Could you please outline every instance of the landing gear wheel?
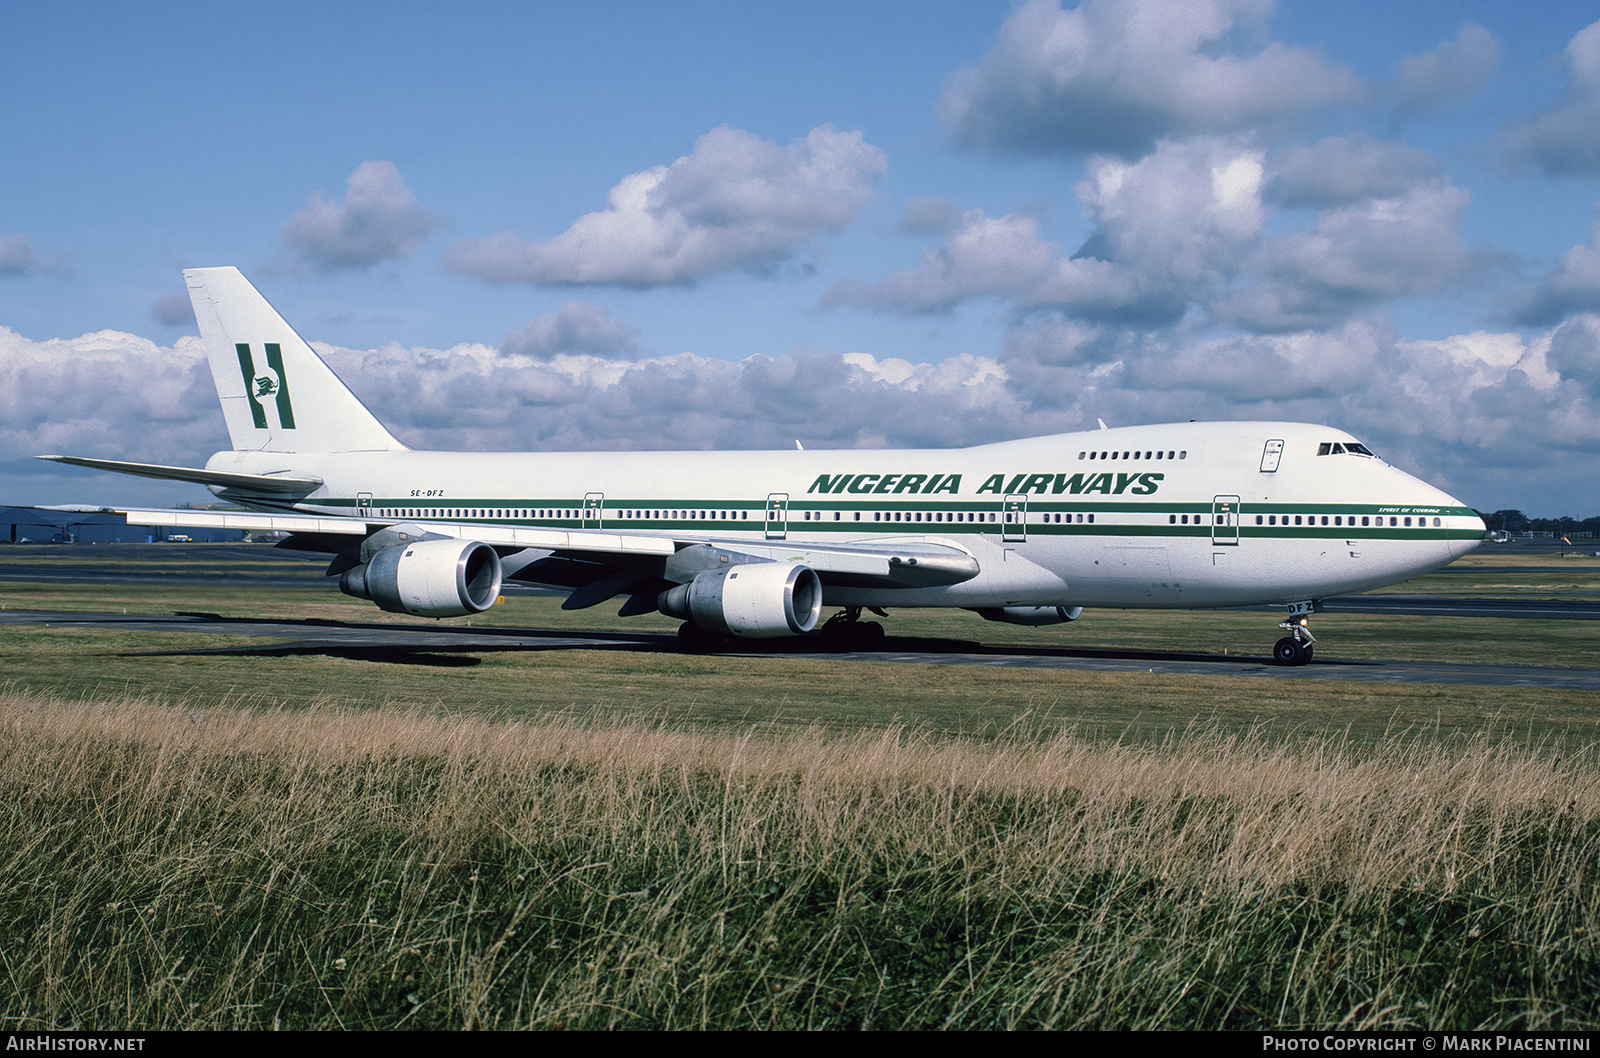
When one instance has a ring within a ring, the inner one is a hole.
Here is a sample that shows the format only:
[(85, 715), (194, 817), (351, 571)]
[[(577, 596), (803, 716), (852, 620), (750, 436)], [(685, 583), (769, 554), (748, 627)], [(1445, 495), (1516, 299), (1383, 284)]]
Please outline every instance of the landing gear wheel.
[(1288, 607), (1290, 616), (1288, 620), (1279, 623), (1279, 627), (1290, 634), (1278, 640), (1274, 647), (1274, 659), (1279, 665), (1298, 666), (1307, 664), (1313, 656), (1313, 645), (1316, 641), (1309, 628), (1309, 614), (1323, 612), (1321, 600), (1312, 599), (1290, 603)]
[(688, 652), (701, 653), (717, 648), (723, 642), (721, 637), (700, 627), (692, 622), (683, 622), (678, 630), (677, 636), (680, 647)]
[[(885, 630), (879, 622), (860, 620), (861, 607), (849, 607), (832, 617), (819, 629), (819, 635), (826, 644), (837, 650), (871, 649), (880, 645), (885, 638)], [(873, 613), (882, 613), (873, 607)]]
[(1292, 666), (1304, 665), (1310, 658), (1312, 648), (1291, 636), (1286, 636), (1277, 641), (1274, 648), (1274, 659), (1279, 665)]

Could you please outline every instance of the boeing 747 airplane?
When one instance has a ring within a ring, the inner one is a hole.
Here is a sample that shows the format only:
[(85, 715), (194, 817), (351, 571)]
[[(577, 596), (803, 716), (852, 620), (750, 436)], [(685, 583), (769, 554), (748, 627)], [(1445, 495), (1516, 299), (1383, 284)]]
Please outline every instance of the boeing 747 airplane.
[(729, 636), (763, 638), (821, 633), (842, 645), (882, 637), (882, 626), (860, 617), (894, 607), (960, 607), (995, 621), (1038, 626), (1076, 620), (1084, 607), (1193, 609), (1275, 604), (1288, 611), (1273, 653), (1281, 664), (1305, 664), (1313, 654), (1307, 619), (1325, 597), (1387, 586), (1444, 565), (1478, 546), (1486, 528), (1475, 512), (1453, 497), (1385, 463), (1351, 435), (1329, 426), (1274, 422), (1180, 423), (1095, 430), (949, 450), (719, 452), (453, 453), (410, 450), (393, 437), (236, 268), (208, 268), (184, 272), (233, 446), (197, 469), (53, 455), (39, 457), (90, 468), (201, 484), (242, 511), (126, 510), (132, 524), (286, 531), (281, 547), (328, 554), (342, 590), (391, 612), (434, 617), (465, 616), (493, 606), (506, 579), (569, 591), (565, 607), (579, 609), (624, 596), (621, 615), (661, 612), (683, 620), (679, 635), (689, 649), (705, 649)]

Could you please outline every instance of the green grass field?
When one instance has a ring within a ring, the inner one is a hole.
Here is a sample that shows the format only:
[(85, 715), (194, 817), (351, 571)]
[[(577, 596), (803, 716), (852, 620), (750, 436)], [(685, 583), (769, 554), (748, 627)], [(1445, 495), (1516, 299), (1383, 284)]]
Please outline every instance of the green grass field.
[[(395, 657), (263, 654), (259, 637), (0, 627), (0, 936), (0, 1016), (8, 1028), (1015, 1028), (1600, 1028), (1600, 822), (1599, 695), (1573, 691), (924, 665), (743, 653), (696, 656), (647, 649), (439, 652)], [(0, 583), (4, 608), (223, 614), (368, 622), (395, 619), (338, 593), (317, 568), (262, 559), (205, 585)], [(1329, 616), (1317, 622), (1318, 655), (1595, 666), (1593, 623)], [(1038, 630), (991, 624), (970, 615), (902, 611), (888, 619), (891, 635), (1001, 643), (1263, 654), (1277, 633), (1271, 613), (1088, 613), (1079, 623)], [(1498, 555), (1482, 573), (1435, 574), (1396, 591), (1572, 597), (1600, 586), (1600, 561), (1539, 556), (1512, 574)], [(675, 622), (559, 611), (557, 599), (521, 596), (473, 620), (474, 626), (671, 630)], [(83, 548), (0, 549), (7, 570), (82, 560)]]

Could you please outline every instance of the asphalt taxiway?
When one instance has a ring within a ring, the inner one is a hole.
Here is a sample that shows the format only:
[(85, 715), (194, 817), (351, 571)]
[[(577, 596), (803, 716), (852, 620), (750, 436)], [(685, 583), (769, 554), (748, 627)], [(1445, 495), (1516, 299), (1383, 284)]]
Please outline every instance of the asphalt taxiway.
[[(1039, 646), (989, 646), (972, 641), (891, 636), (871, 648), (838, 653), (814, 639), (756, 641), (729, 652), (793, 655), (839, 660), (1271, 678), (1587, 689), (1600, 690), (1600, 669), (1317, 658), (1304, 667), (1278, 667), (1269, 657)], [(577, 649), (679, 652), (681, 646), (671, 634), (490, 628), (430, 623), (346, 623), (222, 617), (203, 613), (156, 615), (0, 610), (0, 625), (38, 625), (132, 631), (219, 634), (263, 639), (259, 645), (204, 646), (176, 653), (257, 655), (322, 654), (404, 664), (468, 666), (485, 652)], [(326, 585), (321, 562), (259, 545), (157, 544), (70, 548), (71, 561), (0, 564), (0, 579), (65, 584), (146, 583), (172, 587), (189, 584), (271, 587)], [(1539, 598), (1470, 598), (1451, 595), (1380, 594), (1325, 599), (1325, 612), (1501, 619), (1600, 620), (1600, 601), (1541, 593)], [(1569, 572), (1574, 566), (1507, 566), (1506, 573)], [(1488, 545), (1482, 551), (1527, 555), (1532, 548)], [(48, 552), (67, 558), (66, 550), (32, 549), (35, 558)], [(509, 585), (507, 590), (519, 594), (538, 590)], [(1460, 572), (1487, 572), (1482, 566)]]
[[(448, 667), (476, 665), (476, 655), (501, 651), (610, 650), (680, 653), (677, 637), (669, 634), (490, 628), (396, 623), (366, 624), (225, 617), (206, 613), (147, 615), (0, 610), (0, 627), (22, 625), (146, 632), (171, 632), (256, 637), (267, 640), (258, 645), (197, 646), (188, 650), (138, 651), (139, 655), (182, 656), (205, 655), (263, 656), (324, 655), (378, 662)], [(1317, 658), (1303, 667), (1282, 667), (1263, 656), (1045, 647), (990, 646), (963, 640), (890, 637), (874, 648), (836, 653), (812, 639), (764, 641), (728, 653), (759, 653), (833, 660), (1240, 677), (1600, 690), (1600, 669)]]

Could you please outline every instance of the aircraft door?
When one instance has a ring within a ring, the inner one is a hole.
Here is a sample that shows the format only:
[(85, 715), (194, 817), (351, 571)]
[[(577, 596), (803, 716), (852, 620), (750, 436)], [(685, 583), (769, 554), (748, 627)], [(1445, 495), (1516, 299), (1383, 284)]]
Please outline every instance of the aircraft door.
[(1002, 509), (1002, 542), (1025, 542), (1027, 538), (1026, 518), (1027, 514), (1027, 495), (1007, 495), (1004, 499)]
[(787, 513), (789, 493), (774, 493), (767, 496), (765, 519), (765, 538), (769, 540), (782, 540), (786, 538)]
[(1281, 439), (1272, 439), (1265, 442), (1260, 468), (1261, 472), (1274, 472), (1278, 470), (1285, 441)]
[(1235, 546), (1239, 543), (1240, 505), (1240, 497), (1236, 495), (1217, 495), (1213, 500), (1211, 533), (1213, 546)]
[(604, 498), (602, 493), (588, 493), (584, 496), (582, 512), (581, 528), (597, 530), (602, 529), (603, 502)]
[(373, 494), (364, 492), (357, 495), (357, 517), (369, 517), (371, 516)]

